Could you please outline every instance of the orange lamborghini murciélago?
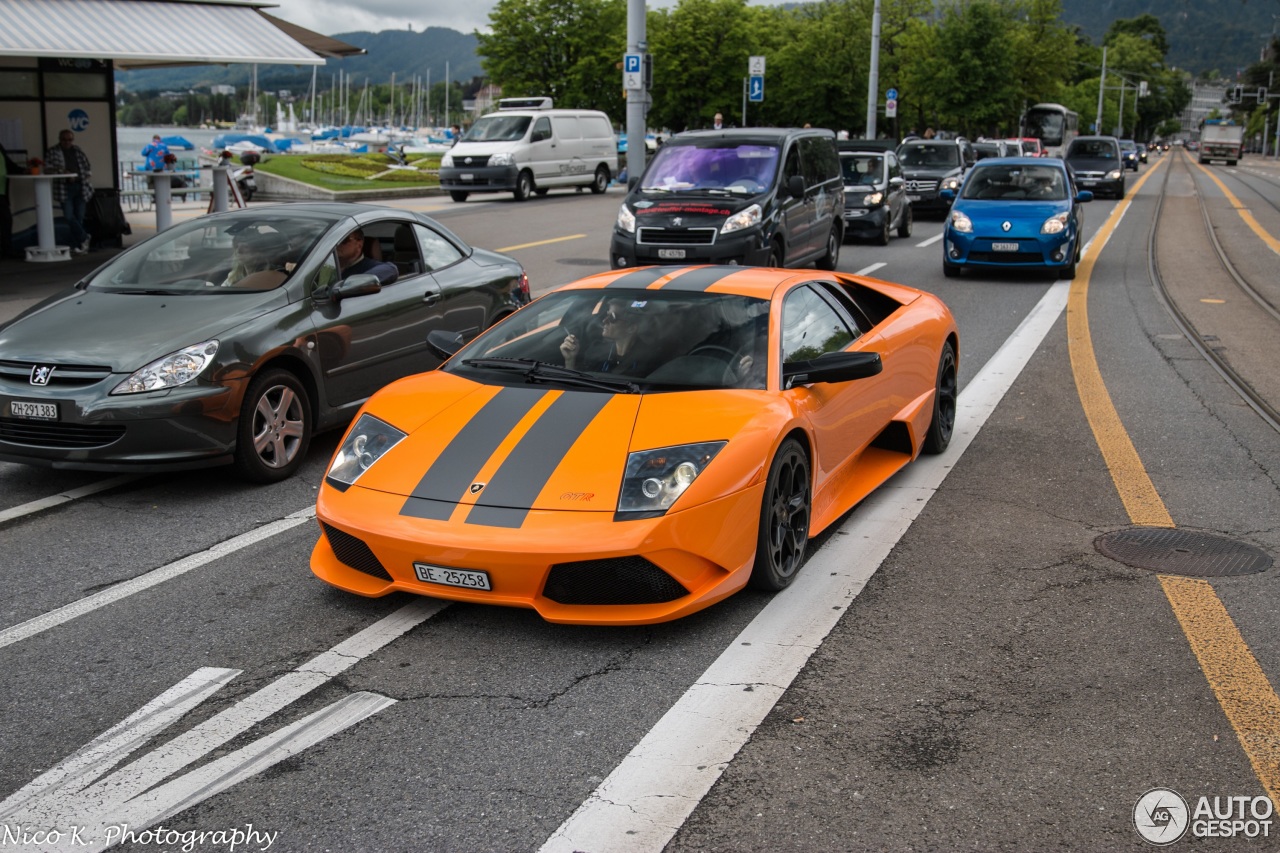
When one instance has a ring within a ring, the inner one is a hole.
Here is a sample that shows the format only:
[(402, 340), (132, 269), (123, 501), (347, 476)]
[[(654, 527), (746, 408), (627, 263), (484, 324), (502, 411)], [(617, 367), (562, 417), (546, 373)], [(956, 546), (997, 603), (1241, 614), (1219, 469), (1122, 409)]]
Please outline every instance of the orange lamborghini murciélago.
[(466, 344), (444, 332), (430, 334), (433, 347), (453, 357), (439, 369), (391, 383), (360, 410), (328, 469), (316, 510), (323, 531), (310, 560), (314, 574), (339, 588), (368, 597), (403, 591), (461, 601), (534, 608), (550, 622), (632, 625), (670, 620), (700, 610), (748, 585), (767, 590), (786, 588), (803, 562), (807, 541), (922, 452), (941, 452), (949, 442), (956, 415), (958, 336), (953, 317), (940, 299), (909, 287), (843, 273), (704, 266), (639, 268), (590, 276), (538, 299)]

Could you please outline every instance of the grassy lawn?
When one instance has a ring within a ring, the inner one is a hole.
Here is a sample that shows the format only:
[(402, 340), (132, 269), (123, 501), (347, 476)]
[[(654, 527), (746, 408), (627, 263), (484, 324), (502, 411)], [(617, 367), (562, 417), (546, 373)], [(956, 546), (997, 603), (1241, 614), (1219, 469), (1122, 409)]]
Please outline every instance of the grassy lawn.
[[(423, 171), (396, 170), (383, 178), (358, 177), (357, 174), (377, 175), (386, 171), (392, 160), (384, 155), (276, 155), (267, 157), (254, 166), (255, 170), (294, 180), (331, 191), (438, 187), (438, 174)], [(410, 160), (411, 165), (437, 170), (439, 165), (439, 154)], [(332, 169), (354, 174), (335, 174)], [(317, 170), (316, 164), (326, 171)]]

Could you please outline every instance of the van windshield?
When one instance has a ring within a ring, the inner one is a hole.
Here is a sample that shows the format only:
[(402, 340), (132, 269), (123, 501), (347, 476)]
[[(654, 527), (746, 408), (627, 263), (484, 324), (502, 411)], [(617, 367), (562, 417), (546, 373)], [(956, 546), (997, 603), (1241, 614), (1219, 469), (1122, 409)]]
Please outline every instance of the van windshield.
[(754, 195), (764, 191), (774, 182), (780, 150), (774, 145), (721, 143), (716, 145), (669, 144), (659, 149), (645, 174), (642, 190), (649, 192), (682, 192), (715, 191), (746, 195)]
[(531, 120), (530, 116), (492, 114), (477, 120), (461, 139), (461, 141), (517, 141), (523, 138)]

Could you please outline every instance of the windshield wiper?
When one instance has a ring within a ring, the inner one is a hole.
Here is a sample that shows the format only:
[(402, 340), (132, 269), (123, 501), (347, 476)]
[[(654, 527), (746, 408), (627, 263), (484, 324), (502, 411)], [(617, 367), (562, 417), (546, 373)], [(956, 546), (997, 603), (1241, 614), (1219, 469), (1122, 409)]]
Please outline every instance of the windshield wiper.
[(639, 384), (626, 380), (599, 376), (594, 374), (528, 358), (490, 357), (481, 357), (463, 360), (462, 365), (472, 367), (523, 372), (527, 382), (535, 382), (551, 380), (593, 389), (629, 393), (639, 393)]

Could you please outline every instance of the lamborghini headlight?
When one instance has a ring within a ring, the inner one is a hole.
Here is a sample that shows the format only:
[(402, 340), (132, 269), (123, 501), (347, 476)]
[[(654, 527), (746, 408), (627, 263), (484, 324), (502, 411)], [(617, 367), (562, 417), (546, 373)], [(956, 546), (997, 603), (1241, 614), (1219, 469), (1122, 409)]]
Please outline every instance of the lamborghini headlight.
[(370, 415), (364, 413), (347, 435), (330, 466), (327, 477), (348, 485), (352, 484), (388, 451), (406, 437), (405, 433)]
[(624, 202), (620, 207), (616, 221), (616, 225), (619, 230), (625, 233), (635, 233), (636, 220), (634, 214)]
[(745, 229), (758, 224), (762, 221), (762, 210), (759, 204), (753, 204), (743, 210), (728, 217), (720, 230), (720, 234), (726, 234)]
[(1066, 228), (1069, 216), (1069, 212), (1062, 212), (1047, 219), (1043, 224), (1040, 233), (1049, 235), (1061, 233)]
[(956, 231), (962, 233), (973, 233), (973, 228), (972, 222), (969, 217), (962, 212), (958, 211), (952, 211), (950, 215), (950, 223), (952, 228)]
[(644, 513), (646, 517), (661, 515), (681, 496), (728, 442), (718, 441), (634, 452), (629, 454), (618, 506), (618, 513)]
[(110, 394), (131, 394), (177, 387), (196, 379), (213, 360), (219, 346), (218, 340), (211, 340), (188, 347), (157, 360), (136, 371), (114, 388)]

